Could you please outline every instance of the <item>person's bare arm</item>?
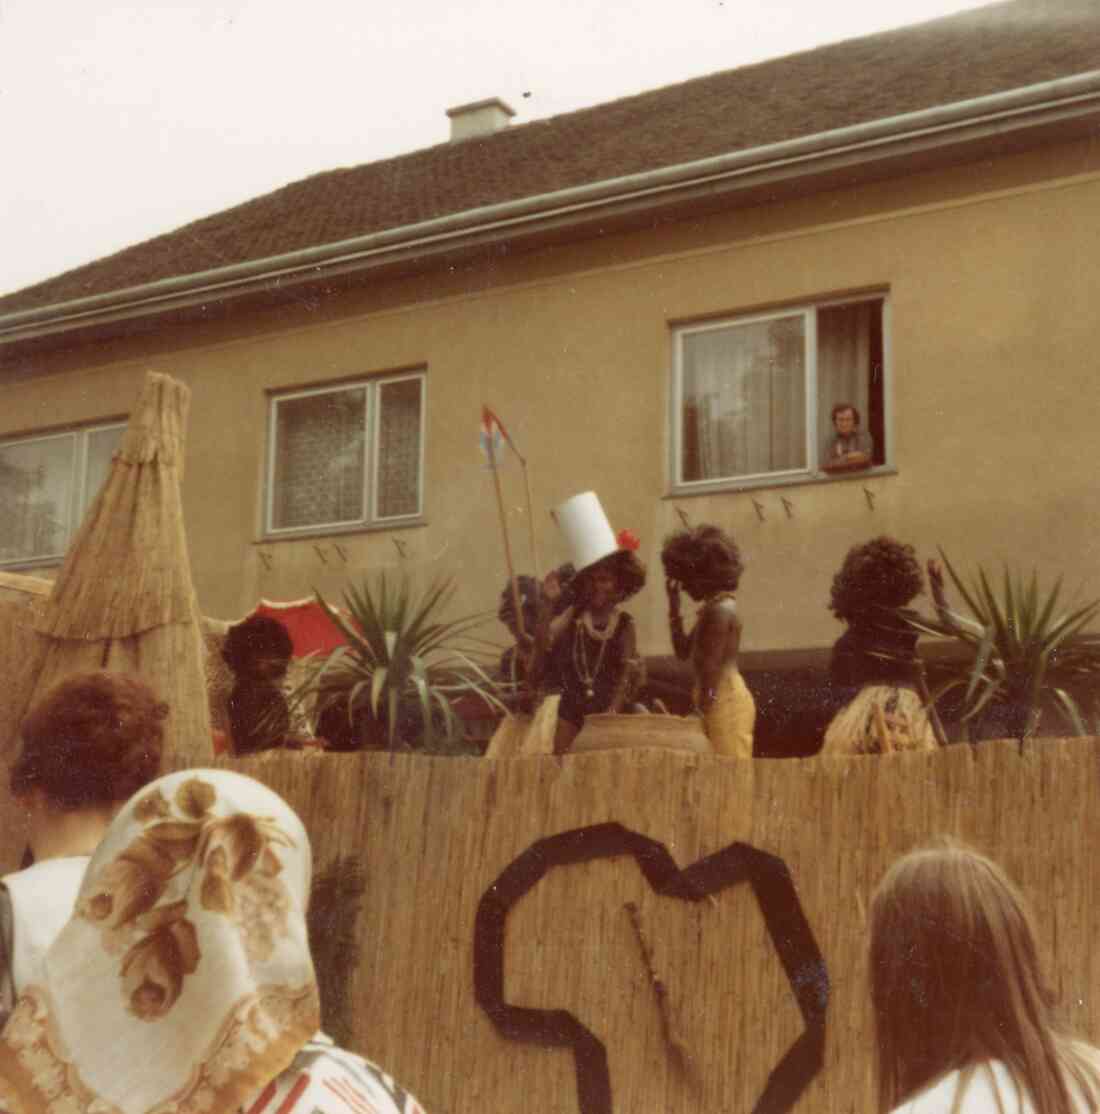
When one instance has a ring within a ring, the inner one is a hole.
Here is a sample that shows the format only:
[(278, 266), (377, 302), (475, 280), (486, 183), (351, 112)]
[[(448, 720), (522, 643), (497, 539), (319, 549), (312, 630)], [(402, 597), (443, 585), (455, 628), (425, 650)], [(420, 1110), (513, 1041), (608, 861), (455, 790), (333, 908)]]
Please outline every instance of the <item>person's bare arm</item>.
[(629, 615), (623, 614), (621, 621), (625, 626), (623, 637), (622, 655), (609, 709), (611, 713), (619, 713), (623, 706), (630, 683), (632, 672), (636, 667), (637, 648), (635, 626)]
[(680, 597), (680, 582), (670, 578), (666, 578), (666, 591), (668, 598), (670, 635), (675, 656), (681, 660), (688, 660), (691, 650), (691, 635), (685, 632), (681, 610)]
[(699, 687), (699, 707), (702, 712), (707, 712), (714, 702), (723, 667), (736, 661), (739, 649), (742, 627), (734, 605), (731, 601), (723, 601), (705, 609), (698, 621), (695, 642), (695, 653), (694, 664)]

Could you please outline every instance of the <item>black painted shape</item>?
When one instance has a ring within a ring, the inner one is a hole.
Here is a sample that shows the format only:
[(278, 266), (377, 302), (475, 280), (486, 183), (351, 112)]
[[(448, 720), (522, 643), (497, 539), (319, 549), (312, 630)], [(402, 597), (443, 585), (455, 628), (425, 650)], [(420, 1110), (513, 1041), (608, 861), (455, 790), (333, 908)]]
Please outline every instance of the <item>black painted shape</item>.
[(539, 840), (510, 863), (483, 895), (475, 918), (474, 981), (476, 999), (503, 1037), (573, 1050), (580, 1114), (611, 1114), (611, 1087), (606, 1050), (602, 1042), (569, 1011), (525, 1008), (509, 1005), (504, 998), (504, 949), (506, 920), (510, 910), (552, 867), (631, 854), (654, 892), (694, 902), (742, 882), (749, 881), (805, 1023), (804, 1031), (770, 1074), (765, 1089), (753, 1108), (753, 1114), (787, 1114), (823, 1064), (829, 982), (825, 963), (801, 906), (788, 869), (782, 859), (737, 841), (681, 871), (663, 844), (613, 822), (572, 830)]

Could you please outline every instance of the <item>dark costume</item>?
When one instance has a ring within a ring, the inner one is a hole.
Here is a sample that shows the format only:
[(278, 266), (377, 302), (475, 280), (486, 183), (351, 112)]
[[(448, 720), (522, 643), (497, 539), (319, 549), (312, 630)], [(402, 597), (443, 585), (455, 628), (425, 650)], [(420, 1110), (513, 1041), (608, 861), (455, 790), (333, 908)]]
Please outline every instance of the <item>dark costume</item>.
[[(283, 746), (291, 729), (291, 717), (286, 693), (284, 689), (286, 667), (292, 655), (292, 642), (283, 624), (270, 617), (254, 615), (229, 629), (221, 655), (235, 675), (235, 683), (228, 699), (227, 709), (234, 754), (247, 754)], [(281, 671), (273, 676), (271, 662), (281, 663)]]
[(868, 684), (894, 684), (915, 685), (917, 677), (918, 660), (916, 650), (919, 632), (904, 621), (904, 615), (919, 619), (918, 612), (908, 610), (898, 613), (885, 610), (880, 615), (851, 623), (845, 633), (834, 643), (830, 664), (830, 680), (835, 687), (857, 689)]
[(881, 609), (876, 615), (856, 618), (834, 645), (830, 666), (830, 681), (837, 699), (848, 701), (832, 720), (826, 732), (821, 754), (872, 754), (895, 750), (934, 749), (937, 744), (929, 716), (916, 689), (920, 662), (915, 649), (920, 634), (905, 621), (905, 615), (916, 617), (917, 612)]
[(628, 613), (616, 610), (605, 630), (615, 626), (606, 637), (599, 637), (606, 632), (593, 632), (585, 620), (585, 615), (569, 614), (567, 624), (550, 647), (547, 676), (562, 694), (557, 716), (580, 728), (586, 715), (609, 712), (624, 670), (630, 667), (626, 648), (632, 643), (633, 619)]

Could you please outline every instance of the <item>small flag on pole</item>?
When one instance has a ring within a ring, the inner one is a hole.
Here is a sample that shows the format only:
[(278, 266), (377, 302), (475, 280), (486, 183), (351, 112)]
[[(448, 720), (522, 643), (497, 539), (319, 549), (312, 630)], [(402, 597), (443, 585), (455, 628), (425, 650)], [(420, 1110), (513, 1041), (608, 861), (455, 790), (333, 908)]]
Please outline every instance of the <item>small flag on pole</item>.
[(479, 442), (481, 450), (486, 459), (487, 465), (491, 468), (500, 464), (501, 460), (501, 448), (504, 441), (511, 442), (494, 412), (488, 406), (483, 406), (479, 438)]

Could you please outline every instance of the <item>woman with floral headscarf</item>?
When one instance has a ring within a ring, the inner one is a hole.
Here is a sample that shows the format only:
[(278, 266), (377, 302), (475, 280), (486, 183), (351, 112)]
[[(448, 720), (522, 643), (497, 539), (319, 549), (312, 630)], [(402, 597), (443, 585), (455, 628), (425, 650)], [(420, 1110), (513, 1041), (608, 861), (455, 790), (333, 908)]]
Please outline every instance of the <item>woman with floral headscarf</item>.
[(154, 1114), (221, 1114), (242, 1109), (252, 1114), (290, 1114), (295, 1111), (346, 1114), (366, 1109), (385, 1114), (423, 1114), (418, 1102), (368, 1061), (336, 1048), (318, 1032), (318, 990), (308, 944), (305, 916), (311, 870), (309, 841), (299, 818), (275, 793), (249, 778), (228, 771), (189, 770), (160, 779), (132, 798), (119, 814), (89, 864), (74, 913), (45, 958), (43, 981), (24, 990), (0, 1039), (0, 1110), (21, 1114)]

